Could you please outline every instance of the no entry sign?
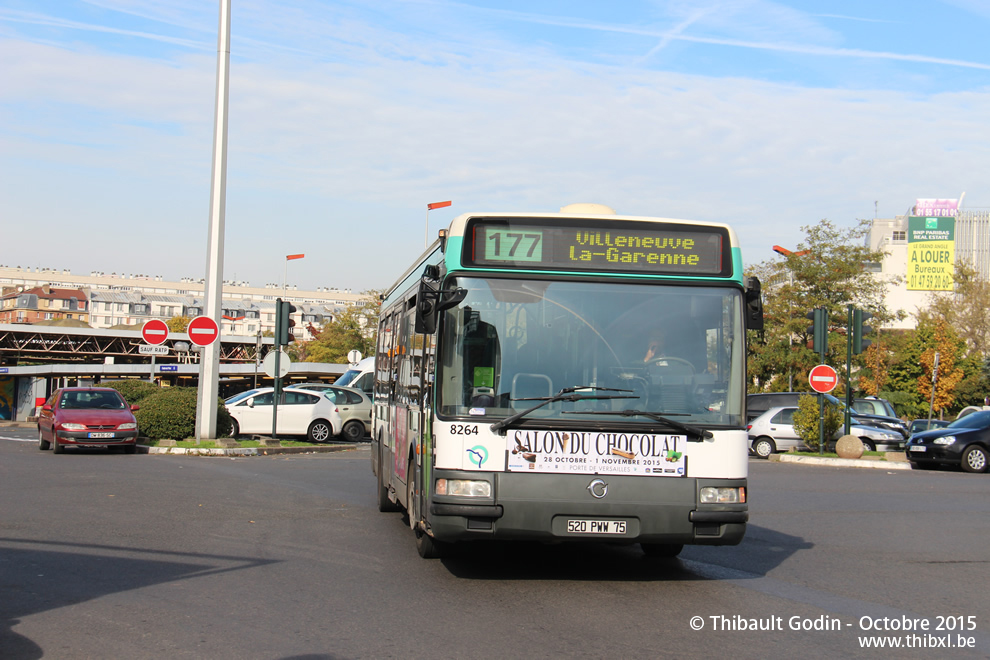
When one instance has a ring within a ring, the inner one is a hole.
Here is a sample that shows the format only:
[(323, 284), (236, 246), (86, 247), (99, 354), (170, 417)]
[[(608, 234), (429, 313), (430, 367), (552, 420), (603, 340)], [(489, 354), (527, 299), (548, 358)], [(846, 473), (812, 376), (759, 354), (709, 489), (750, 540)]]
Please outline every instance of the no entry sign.
[(207, 346), (217, 340), (219, 336), (219, 328), (216, 322), (212, 318), (204, 316), (199, 316), (190, 321), (187, 330), (190, 341), (195, 344), (201, 346)]
[(169, 330), (165, 322), (159, 319), (150, 319), (142, 326), (142, 336), (145, 342), (151, 345), (159, 345), (165, 342), (168, 336)]
[(828, 365), (822, 364), (813, 368), (809, 375), (810, 384), (813, 390), (820, 393), (829, 393), (837, 386), (838, 378), (835, 369)]

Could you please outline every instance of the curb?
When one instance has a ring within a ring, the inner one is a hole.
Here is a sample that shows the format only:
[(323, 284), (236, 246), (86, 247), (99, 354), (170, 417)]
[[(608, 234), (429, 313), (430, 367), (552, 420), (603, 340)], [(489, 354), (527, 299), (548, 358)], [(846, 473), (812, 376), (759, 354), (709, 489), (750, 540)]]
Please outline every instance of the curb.
[(240, 457), (265, 456), (280, 454), (305, 454), (328, 453), (357, 450), (361, 445), (332, 445), (316, 447), (266, 447), (244, 448), (199, 448), (165, 447), (138, 445), (137, 452), (142, 453), (160, 455), (220, 456)]
[(907, 462), (898, 461), (831, 458), (800, 456), (790, 456), (782, 454), (777, 454), (770, 457), (770, 460), (783, 463), (793, 463), (822, 466), (864, 468), (895, 470), (912, 470), (911, 465)]

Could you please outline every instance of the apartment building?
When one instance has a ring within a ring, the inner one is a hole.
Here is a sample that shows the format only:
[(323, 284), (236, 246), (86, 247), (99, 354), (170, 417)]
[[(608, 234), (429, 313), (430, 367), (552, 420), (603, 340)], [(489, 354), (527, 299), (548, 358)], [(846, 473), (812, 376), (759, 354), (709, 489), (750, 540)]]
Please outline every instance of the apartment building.
[[(78, 318), (97, 329), (123, 325), (139, 326), (151, 318), (166, 320), (178, 316), (196, 317), (204, 313), (204, 281), (185, 277), (177, 282), (164, 280), (161, 276), (131, 275), (93, 271), (87, 276), (75, 275), (67, 270), (0, 266), (0, 285), (4, 292), (0, 323), (35, 323), (46, 318)], [(256, 288), (245, 282), (225, 281), (223, 285), (221, 332), (230, 335), (252, 336), (274, 331), (275, 301), (279, 297), (292, 303), (298, 309), (294, 315), (296, 339), (306, 341), (346, 308), (364, 303), (364, 296), (346, 290), (324, 287), (309, 291), (290, 286), (284, 288), (272, 283)], [(42, 297), (32, 291), (43, 291), (50, 291)], [(12, 301), (8, 312), (8, 297)]]

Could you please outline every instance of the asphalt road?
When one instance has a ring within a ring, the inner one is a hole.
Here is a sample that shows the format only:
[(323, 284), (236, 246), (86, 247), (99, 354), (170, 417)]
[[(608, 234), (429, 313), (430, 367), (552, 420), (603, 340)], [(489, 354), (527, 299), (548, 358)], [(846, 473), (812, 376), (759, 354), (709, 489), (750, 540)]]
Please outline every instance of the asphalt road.
[[(239, 458), (172, 457), (84, 451), (57, 456), (9, 438), (31, 438), (34, 432), (0, 430), (0, 659), (34, 658), (597, 658), (988, 657), (990, 653), (990, 602), (986, 578), (990, 552), (990, 475), (829, 468), (751, 461), (751, 524), (745, 541), (737, 547), (687, 547), (678, 560), (648, 560), (636, 547), (503, 544), (475, 547), (443, 561), (420, 559), (401, 515), (377, 513), (366, 445), (343, 453)], [(860, 648), (866, 637), (900, 643), (925, 647), (876, 650)], [(915, 630), (861, 630), (895, 625)]]

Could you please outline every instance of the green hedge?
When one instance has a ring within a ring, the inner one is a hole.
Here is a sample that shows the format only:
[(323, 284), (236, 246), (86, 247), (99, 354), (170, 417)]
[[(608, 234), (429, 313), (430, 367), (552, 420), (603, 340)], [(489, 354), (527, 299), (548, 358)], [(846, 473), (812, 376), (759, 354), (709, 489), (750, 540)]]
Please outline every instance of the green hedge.
[(146, 380), (132, 379), (123, 380), (101, 381), (100, 386), (112, 388), (118, 391), (124, 398), (127, 403), (131, 405), (139, 404), (142, 400), (151, 395), (161, 391), (160, 387)]
[[(141, 400), (139, 410), (135, 413), (141, 434), (146, 437), (156, 439), (170, 439), (181, 440), (195, 436), (195, 428), (197, 400), (197, 389), (180, 387), (157, 388), (157, 392)], [(232, 426), (231, 419), (222, 400), (217, 398), (217, 437), (229, 436)]]

